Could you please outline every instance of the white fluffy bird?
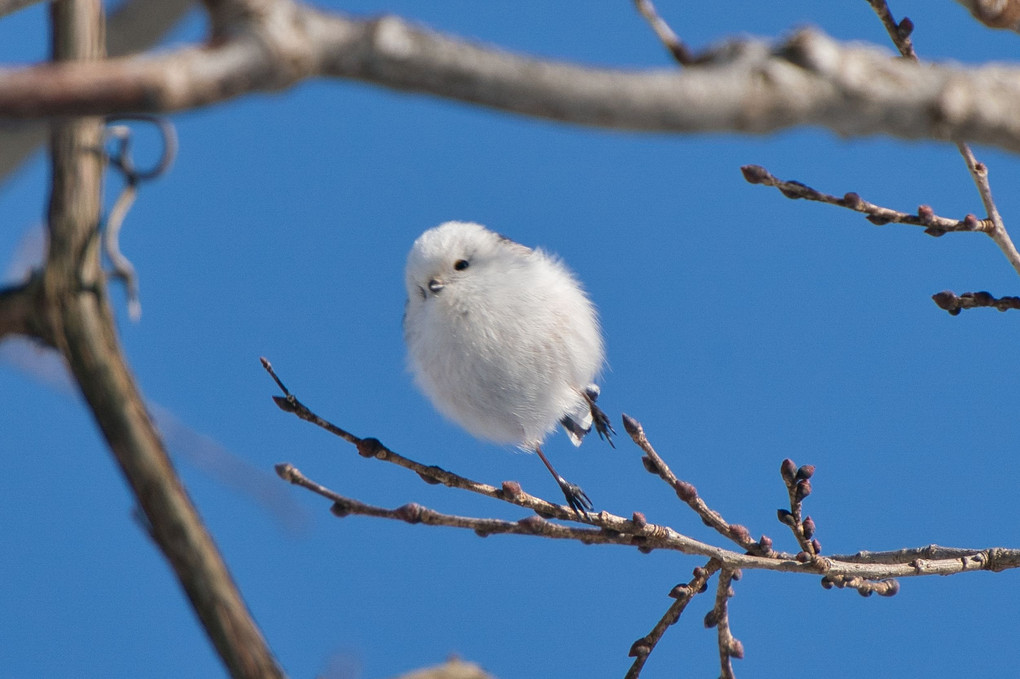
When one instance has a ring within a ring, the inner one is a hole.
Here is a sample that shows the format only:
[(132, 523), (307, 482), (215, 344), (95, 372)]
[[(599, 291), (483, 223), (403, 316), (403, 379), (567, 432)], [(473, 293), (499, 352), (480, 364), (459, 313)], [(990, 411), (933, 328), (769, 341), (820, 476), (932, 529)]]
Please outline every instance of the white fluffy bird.
[(580, 513), (593, 507), (582, 489), (564, 480), (553, 468), (541, 450), (542, 440), (560, 424), (577, 446), (594, 425), (600, 436), (608, 439), (612, 428), (606, 415), (594, 404), (600, 391), (593, 382), (605, 362), (604, 348), (596, 310), (571, 272), (558, 259), (538, 249), (530, 249), (474, 223), (449, 221), (425, 232), (415, 242), (408, 256), (405, 279), (408, 299), (403, 323), (410, 365), (419, 386), (439, 411), (477, 437), (497, 443), (512, 444), (537, 453), (558, 482), (571, 508)]

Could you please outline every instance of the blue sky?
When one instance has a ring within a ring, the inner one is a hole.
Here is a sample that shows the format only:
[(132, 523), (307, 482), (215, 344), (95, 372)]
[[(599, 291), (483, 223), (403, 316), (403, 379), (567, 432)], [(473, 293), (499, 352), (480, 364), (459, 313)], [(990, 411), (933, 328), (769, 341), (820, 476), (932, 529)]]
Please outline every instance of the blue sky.
[[(1019, 280), (989, 238), (964, 234), (932, 239), (911, 226), (873, 226), (855, 213), (798, 201), (744, 182), (738, 167), (751, 162), (836, 195), (852, 190), (877, 203), (908, 211), (925, 202), (947, 217), (981, 212), (980, 200), (955, 149), (943, 144), (836, 138), (825, 131), (801, 130), (766, 137), (649, 135), (580, 129), (347, 82), (322, 81), (173, 116), (182, 148), (170, 175), (144, 188), (124, 227), (121, 246), (139, 271), (143, 316), (129, 323), (121, 290), (115, 289), (123, 343), (142, 389), (158, 411), (179, 471), (276, 655), (292, 677), (382, 678), (459, 655), (502, 677), (622, 677), (629, 648), (669, 607), (668, 591), (704, 559), (508, 536), (480, 539), (468, 532), (328, 514), (329, 503), (274, 478), (272, 465), (286, 461), (338, 492), (387, 507), (414, 501), (447, 512), (517, 519), (521, 511), (423, 482), (411, 473), (357, 456), (349, 446), (277, 410), (258, 356), (267, 355), (289, 387), (310, 407), (360, 436), (375, 436), (401, 454), (494, 484), (513, 478), (533, 493), (558, 501), (558, 491), (537, 459), (474, 440), (434, 412), (405, 371), (401, 331), (404, 259), (417, 234), (447, 219), (473, 220), (561, 255), (583, 280), (602, 315), (609, 356), (601, 403), (616, 422), (623, 411), (639, 419), (662, 456), (722, 515), (792, 551), (793, 540), (774, 515), (786, 498), (778, 470), (784, 456), (818, 467), (807, 507), (826, 553), (940, 544), (964, 547), (1017, 546), (1017, 313), (974, 310), (952, 318), (929, 301), (941, 289), (1017, 294)], [(0, 477), (0, 674), (7, 676), (221, 676), (221, 667), (164, 561), (133, 518), (134, 502), (79, 398), (37, 377), (7, 350), (0, 367), (4, 414), (0, 445), (8, 471)], [(1019, 598), (1015, 572), (902, 580), (900, 594), (890, 600), (822, 589), (813, 577), (747, 571), (731, 602), (731, 627), (746, 649), (737, 676), (907, 676), (932, 667), (941, 675), (995, 676), (1013, 668)], [(640, 68), (672, 66), (630, 2), (493, 3), (362, 1), (327, 5), (357, 14), (397, 13), (443, 31), (519, 51), (577, 62)], [(582, 485), (598, 508), (627, 516), (635, 510), (695, 537), (721, 544), (662, 482), (642, 470), (639, 450), (622, 438), (615, 450), (593, 439), (577, 450), (560, 434), (545, 449), (564, 476)], [(696, 48), (740, 33), (779, 37), (802, 25), (815, 25), (841, 39), (888, 43), (867, 3), (660, 3), (660, 12)], [(1015, 59), (1018, 36), (979, 27), (958, 4), (915, 1), (892, 5), (916, 22), (915, 43), (922, 56), (968, 62)], [(712, 600), (704, 596), (667, 634), (641, 676), (717, 676), (716, 636), (701, 625)], [(40, 155), (0, 190), (0, 253), (9, 260), (45, 213), (47, 169)], [(46, 44), (42, 6), (0, 20), (0, 57), (6, 63), (37, 59)], [(1020, 216), (1020, 162), (1002, 152), (979, 148), (1008, 227)], [(197, 41), (204, 31), (196, 13), (167, 42)]]

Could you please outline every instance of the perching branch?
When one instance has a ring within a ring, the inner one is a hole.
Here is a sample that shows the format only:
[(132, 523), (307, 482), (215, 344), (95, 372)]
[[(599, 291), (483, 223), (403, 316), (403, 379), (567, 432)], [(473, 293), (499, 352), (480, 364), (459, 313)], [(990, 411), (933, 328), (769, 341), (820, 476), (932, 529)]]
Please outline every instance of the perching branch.
[[(477, 482), (435, 466), (426, 465), (396, 453), (374, 438), (360, 438), (322, 418), (285, 389), (285, 396), (272, 397), (278, 407), (332, 433), (353, 445), (361, 456), (392, 463), (415, 472), (423, 481), (468, 491), (530, 510), (543, 517), (587, 524), (599, 530), (583, 529), (545, 522), (555, 528), (536, 530), (520, 529), (517, 522), (493, 522), (449, 515), (419, 506), (391, 510), (372, 506), (344, 496), (302, 475), (292, 464), (277, 465), (277, 473), (287, 481), (303, 487), (330, 500), (342, 516), (358, 514), (421, 523), (466, 528), (484, 533), (537, 534), (560, 539), (577, 539), (589, 544), (635, 545), (642, 551), (662, 549), (700, 555), (718, 560), (722, 566), (734, 569), (758, 569), (815, 574), (855, 576), (873, 580), (921, 575), (936, 570), (942, 574), (974, 570), (990, 564), (990, 550), (965, 550), (928, 561), (926, 567), (920, 571), (915, 567), (913, 552), (904, 552), (902, 561), (877, 563), (873, 556), (818, 557), (807, 561), (799, 561), (794, 554), (772, 550), (767, 557), (723, 549), (688, 537), (668, 527), (650, 523), (638, 512), (629, 519), (606, 511), (580, 516), (568, 507), (547, 502), (525, 492), (513, 481), (504, 482), (501, 488)], [(1020, 567), (1020, 550), (997, 550), (994, 561), (997, 569)], [(262, 365), (283, 390), (282, 382), (267, 359), (261, 358)], [(625, 426), (640, 428), (640, 424), (627, 416)], [(962, 559), (959, 554), (967, 554), (971, 560)]]
[(893, 596), (900, 589), (896, 578), (983, 570), (998, 571), (1020, 567), (1020, 550), (999, 548), (980, 550), (967, 550), (934, 546), (880, 553), (861, 552), (851, 555), (821, 556), (811, 517), (801, 518), (801, 503), (810, 493), (810, 479), (815, 469), (808, 464), (799, 468), (790, 460), (784, 461), (781, 472), (789, 494), (791, 510), (780, 510), (780, 520), (792, 528), (802, 552), (796, 555), (771, 550), (771, 540), (751, 541), (746, 528), (742, 536), (699, 499), (686, 498), (688, 483), (678, 480), (649, 442), (639, 422), (624, 415), (624, 427), (645, 454), (642, 459), (646, 469), (661, 476), (692, 509), (723, 536), (749, 548), (743, 553), (720, 548), (688, 537), (667, 526), (651, 524), (640, 511), (628, 519), (605, 511), (581, 516), (565, 506), (552, 504), (524, 492), (516, 481), (504, 481), (499, 489), (396, 454), (374, 438), (361, 438), (325, 420), (299, 401), (285, 386), (265, 357), (260, 362), (285, 395), (272, 397), (278, 407), (328, 431), (354, 446), (361, 456), (390, 462), (415, 472), (424, 481), (466, 490), (538, 513), (515, 521), (447, 514), (412, 502), (390, 510), (342, 495), (305, 476), (291, 464), (276, 465), (277, 472), (285, 481), (302, 487), (331, 501), (331, 512), (338, 517), (357, 515), (471, 530), (481, 537), (506, 534), (573, 540), (583, 543), (628, 546), (644, 552), (660, 549), (709, 557), (706, 567), (695, 569), (691, 583), (678, 585), (669, 593), (675, 600), (650, 633), (631, 644), (630, 655), (635, 659), (626, 677), (635, 678), (667, 628), (677, 621), (692, 597), (703, 590), (712, 574), (721, 569), (714, 608), (706, 618), (706, 626), (717, 627), (722, 676), (732, 676), (731, 659), (743, 657), (743, 647), (730, 631), (727, 602), (731, 592), (731, 580), (739, 578), (740, 569), (757, 569), (820, 575), (823, 588), (853, 588), (863, 595)]

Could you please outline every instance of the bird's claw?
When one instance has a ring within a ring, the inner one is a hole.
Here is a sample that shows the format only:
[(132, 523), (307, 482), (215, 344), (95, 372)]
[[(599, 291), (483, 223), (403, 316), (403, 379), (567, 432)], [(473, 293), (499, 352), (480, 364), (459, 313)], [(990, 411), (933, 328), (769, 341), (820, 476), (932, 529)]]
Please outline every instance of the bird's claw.
[(609, 445), (616, 449), (616, 446), (609, 434), (616, 434), (616, 429), (613, 428), (613, 424), (609, 421), (609, 417), (602, 409), (595, 405), (595, 401), (590, 399), (588, 404), (592, 409), (592, 425), (599, 434), (599, 437), (609, 442)]
[(584, 515), (593, 510), (593, 504), (584, 491), (578, 486), (560, 478), (558, 480), (560, 487), (564, 494), (567, 503), (576, 514), (580, 515)]

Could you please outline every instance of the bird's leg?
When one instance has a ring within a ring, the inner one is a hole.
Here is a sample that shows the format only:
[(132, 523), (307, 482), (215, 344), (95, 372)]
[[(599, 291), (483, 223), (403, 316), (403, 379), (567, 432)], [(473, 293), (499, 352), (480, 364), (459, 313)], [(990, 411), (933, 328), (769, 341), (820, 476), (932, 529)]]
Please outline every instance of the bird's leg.
[(592, 423), (600, 438), (606, 440), (614, 448), (616, 447), (611, 438), (611, 434), (615, 435), (616, 433), (611, 424), (609, 417), (595, 404), (599, 394), (596, 388), (589, 388), (581, 391), (590, 409), (592, 417)]
[(593, 509), (593, 505), (589, 498), (579, 486), (568, 482), (561, 476), (556, 471), (541, 450), (540, 446), (535, 446), (534, 450), (551, 473), (563, 492), (568, 505), (579, 515), (585, 514)]

